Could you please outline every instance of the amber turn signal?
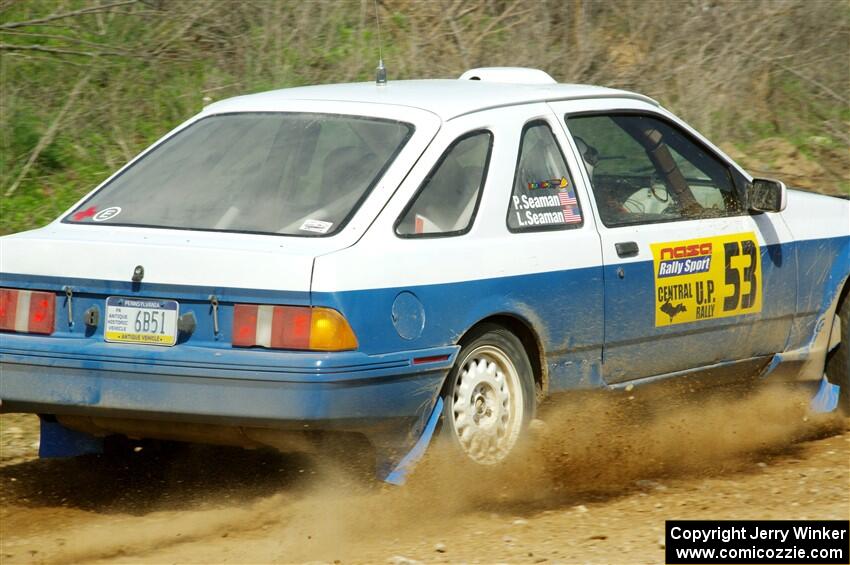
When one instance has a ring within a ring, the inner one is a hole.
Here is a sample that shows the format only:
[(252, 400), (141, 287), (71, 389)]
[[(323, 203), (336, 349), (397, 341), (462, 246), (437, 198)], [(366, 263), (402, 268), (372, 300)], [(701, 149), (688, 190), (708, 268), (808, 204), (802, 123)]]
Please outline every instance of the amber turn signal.
[(318, 307), (284, 306), (238, 304), (234, 305), (233, 329), (233, 345), (237, 347), (252, 347), (256, 346), (277, 349), (329, 351), (340, 351), (356, 349), (358, 344), (355, 336), (346, 319), (336, 310)]

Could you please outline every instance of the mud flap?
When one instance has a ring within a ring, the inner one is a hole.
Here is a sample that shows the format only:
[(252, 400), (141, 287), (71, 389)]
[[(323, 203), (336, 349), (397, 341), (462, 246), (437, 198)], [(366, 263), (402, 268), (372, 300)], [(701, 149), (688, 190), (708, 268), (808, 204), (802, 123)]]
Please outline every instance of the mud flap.
[(816, 413), (826, 413), (834, 411), (838, 405), (840, 386), (830, 383), (824, 375), (821, 381), (818, 391), (810, 402), (810, 410)]
[(377, 478), (393, 485), (403, 485), (406, 481), (407, 477), (424, 455), (431, 440), (443, 409), (443, 401), (439, 396), (427, 420), (419, 437), (414, 444), (402, 458), (394, 457), (393, 452), (378, 448)]
[(89, 454), (98, 454), (103, 453), (103, 439), (64, 427), (51, 416), (39, 415), (40, 421), (40, 431), (39, 458), (51, 458), (72, 457)]

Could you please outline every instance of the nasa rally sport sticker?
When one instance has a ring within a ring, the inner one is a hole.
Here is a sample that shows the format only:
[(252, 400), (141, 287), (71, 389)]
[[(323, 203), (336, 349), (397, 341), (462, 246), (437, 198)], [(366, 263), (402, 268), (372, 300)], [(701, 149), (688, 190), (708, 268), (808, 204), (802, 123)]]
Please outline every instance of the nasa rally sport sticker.
[(655, 327), (761, 312), (762, 307), (761, 263), (759, 246), (755, 234), (750, 232), (737, 234), (655, 244), (651, 245), (654, 267)]
[(96, 222), (101, 222), (109, 220), (115, 217), (121, 212), (121, 208), (116, 206), (108, 207), (96, 213), (91, 219)]

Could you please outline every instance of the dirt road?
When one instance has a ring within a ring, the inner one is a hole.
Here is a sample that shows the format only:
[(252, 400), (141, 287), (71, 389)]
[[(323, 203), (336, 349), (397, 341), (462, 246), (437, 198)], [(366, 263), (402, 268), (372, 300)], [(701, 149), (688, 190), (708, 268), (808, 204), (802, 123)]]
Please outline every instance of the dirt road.
[(847, 519), (850, 512), (850, 419), (812, 417), (806, 411), (803, 397), (772, 389), (745, 398), (735, 395), (706, 399), (697, 392), (676, 402), (645, 399), (639, 391), (617, 399), (577, 398), (550, 408), (544, 413), (546, 424), (520, 458), (505, 468), (474, 476), (437, 453), (425, 461), (405, 488), (389, 487), (347, 477), (336, 465), (302, 456), (197, 446), (174, 452), (142, 450), (119, 457), (90, 457), (73, 460), (36, 460), (36, 419), (7, 414), (0, 418), (0, 554), (2, 563), (172, 563), (343, 562), (409, 563), (413, 562), (640, 563), (663, 562), (664, 519)]

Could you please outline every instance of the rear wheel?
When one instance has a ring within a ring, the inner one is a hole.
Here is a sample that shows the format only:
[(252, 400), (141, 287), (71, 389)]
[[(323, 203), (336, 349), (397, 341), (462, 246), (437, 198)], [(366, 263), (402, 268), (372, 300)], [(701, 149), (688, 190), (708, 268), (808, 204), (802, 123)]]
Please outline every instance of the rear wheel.
[(501, 326), (485, 325), (478, 330), (461, 350), (456, 364), (449, 376), (445, 394), (442, 427), (442, 435), (470, 461), (482, 465), (499, 464), (510, 456), (534, 415), (535, 407), (535, 391), (532, 367), (522, 344), (516, 336)]
[(840, 386), (840, 392), (839, 405), (846, 415), (850, 415), (850, 293), (846, 292), (839, 303), (836, 316), (839, 320), (841, 332), (841, 341), (835, 349), (828, 354), (826, 365), (826, 376), (830, 382)]

